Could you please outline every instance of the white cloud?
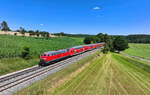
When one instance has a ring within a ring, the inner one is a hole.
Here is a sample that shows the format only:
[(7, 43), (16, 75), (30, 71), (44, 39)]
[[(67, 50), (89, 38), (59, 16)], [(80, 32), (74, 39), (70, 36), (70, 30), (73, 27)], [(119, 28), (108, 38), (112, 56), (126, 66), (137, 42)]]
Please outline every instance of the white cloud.
[(40, 26), (43, 26), (45, 24), (40, 24)]
[(92, 9), (94, 10), (100, 10), (101, 8), (97, 6)]

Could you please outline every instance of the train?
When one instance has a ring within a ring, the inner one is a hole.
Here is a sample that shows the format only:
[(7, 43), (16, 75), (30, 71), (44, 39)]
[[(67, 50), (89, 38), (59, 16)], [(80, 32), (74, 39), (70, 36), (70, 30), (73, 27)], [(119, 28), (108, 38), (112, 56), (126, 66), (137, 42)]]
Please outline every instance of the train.
[(40, 59), (39, 66), (46, 66), (52, 64), (50, 63), (55, 63), (55, 62), (66, 58), (80, 54), (94, 49), (101, 47), (104, 45), (104, 42), (102, 42), (100, 43), (90, 44), (86, 45), (76, 46), (65, 49), (60, 50), (56, 51), (51, 51), (45, 52), (40, 55)]

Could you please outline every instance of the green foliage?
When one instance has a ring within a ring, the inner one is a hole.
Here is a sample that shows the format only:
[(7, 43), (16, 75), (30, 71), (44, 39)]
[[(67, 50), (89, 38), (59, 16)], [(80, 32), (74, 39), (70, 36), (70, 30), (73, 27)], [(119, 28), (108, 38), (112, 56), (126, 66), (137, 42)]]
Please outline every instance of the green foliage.
[(127, 38), (130, 43), (150, 43), (150, 35), (138, 34), (140, 35), (128, 35)]
[(58, 36), (62, 36), (73, 37), (82, 37), (83, 38), (91, 36), (95, 36), (96, 35), (83, 34), (69, 34), (62, 32), (58, 33), (54, 33), (54, 35)]
[(104, 42), (105, 40), (104, 34), (100, 33), (99, 34), (95, 35), (99, 38), (100, 42)]
[(86, 37), (84, 40), (84, 43), (87, 44), (91, 44), (91, 38), (90, 37)]
[(114, 49), (118, 51), (119, 52), (124, 50), (128, 48), (128, 43), (126, 39), (123, 37), (119, 36), (117, 37), (116, 37), (113, 43)]
[(69, 37), (58, 37), (46, 39), (45, 38), (41, 38), (25, 37), (14, 36), (6, 35), (0, 35), (0, 58), (4, 58), (17, 57), (22, 55), (22, 50), (24, 46), (30, 46), (30, 54), (33, 55), (39, 55), (43, 52), (56, 50), (63, 49), (73, 46), (81, 45), (83, 44), (83, 40), (82, 39), (78, 39)]
[(114, 51), (113, 43), (114, 39), (113, 37), (106, 34), (98, 33), (100, 34), (98, 34), (95, 36), (99, 38), (99, 42), (104, 42), (105, 43), (103, 51), (103, 53), (107, 53), (109, 51)]
[(106, 43), (105, 42), (104, 47), (102, 50), (103, 53), (106, 54), (110, 51), (110, 48), (108, 44)]
[(8, 25), (6, 21), (3, 21), (1, 24), (1, 30), (4, 31), (10, 31), (10, 27), (9, 29)]
[(33, 35), (37, 34), (32, 30), (27, 31), (30, 33), (30, 36)]
[(27, 60), (31, 58), (30, 53), (30, 48), (26, 46), (23, 48), (23, 50), (21, 56), (23, 58)]
[(27, 31), (22, 27), (21, 26), (19, 30), (18, 30), (21, 34), (25, 34)]
[(103, 52), (106, 53), (109, 51), (110, 51), (114, 52), (115, 50), (119, 51), (119, 52), (128, 48), (128, 44), (127, 40), (123, 37), (119, 36), (110, 36), (106, 34), (98, 33), (100, 34), (95, 35), (99, 38), (100, 42), (104, 42), (105, 43), (104, 47)]
[(37, 36), (38, 38), (40, 34), (39, 30), (36, 30), (35, 33)]
[(84, 42), (86, 44), (96, 43), (100, 42), (99, 38), (98, 37), (90, 36), (89, 37), (85, 37)]

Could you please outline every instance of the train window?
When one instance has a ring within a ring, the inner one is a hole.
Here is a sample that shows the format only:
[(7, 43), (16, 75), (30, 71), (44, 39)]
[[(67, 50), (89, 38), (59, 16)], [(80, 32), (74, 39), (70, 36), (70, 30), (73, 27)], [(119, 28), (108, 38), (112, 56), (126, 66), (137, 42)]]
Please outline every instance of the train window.
[(71, 49), (67, 49), (67, 52), (71, 51), (69, 50)]
[(41, 56), (46, 56), (46, 54), (41, 54)]
[(52, 56), (56, 55), (54, 54), (56, 53), (52, 53)]

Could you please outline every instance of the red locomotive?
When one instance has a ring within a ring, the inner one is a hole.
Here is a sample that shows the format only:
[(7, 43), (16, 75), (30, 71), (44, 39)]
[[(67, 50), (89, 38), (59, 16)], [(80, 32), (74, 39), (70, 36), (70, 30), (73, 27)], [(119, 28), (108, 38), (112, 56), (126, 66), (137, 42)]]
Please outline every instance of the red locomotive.
[(77, 46), (61, 50), (55, 51), (51, 51), (45, 52), (40, 55), (40, 60), (39, 64), (40, 66), (44, 65), (48, 65), (49, 64), (65, 58), (68, 57), (75, 55), (77, 55), (84, 52), (94, 49), (100, 47), (104, 45), (104, 43), (98, 43), (94, 44), (91, 44), (87, 45)]

